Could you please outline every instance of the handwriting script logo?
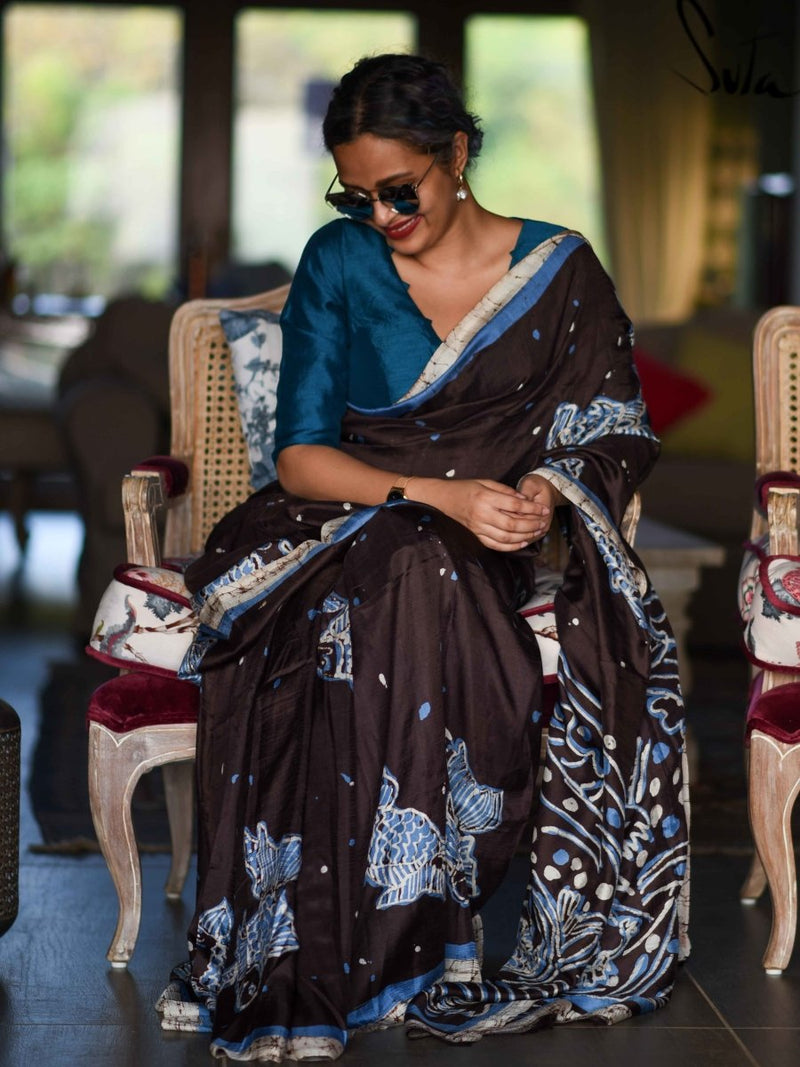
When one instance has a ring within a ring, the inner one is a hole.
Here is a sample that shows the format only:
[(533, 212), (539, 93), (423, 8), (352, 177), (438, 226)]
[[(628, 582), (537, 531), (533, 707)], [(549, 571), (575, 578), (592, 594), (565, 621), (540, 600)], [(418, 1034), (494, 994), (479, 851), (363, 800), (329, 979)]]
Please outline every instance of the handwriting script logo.
[(710, 84), (705, 88), (678, 71), (674, 72), (702, 94), (709, 95), (721, 90), (730, 95), (768, 95), (774, 98), (785, 98), (797, 95), (799, 91), (786, 91), (778, 87), (772, 75), (767, 72), (757, 73), (757, 43), (775, 34), (757, 34), (742, 42), (742, 58), (746, 59), (743, 71), (737, 56), (735, 70), (726, 65), (718, 71), (704, 50), (703, 45), (689, 24), (689, 9), (693, 10), (702, 24), (708, 41), (716, 36), (713, 24), (698, 0), (677, 0), (677, 13), (686, 34), (710, 78)]

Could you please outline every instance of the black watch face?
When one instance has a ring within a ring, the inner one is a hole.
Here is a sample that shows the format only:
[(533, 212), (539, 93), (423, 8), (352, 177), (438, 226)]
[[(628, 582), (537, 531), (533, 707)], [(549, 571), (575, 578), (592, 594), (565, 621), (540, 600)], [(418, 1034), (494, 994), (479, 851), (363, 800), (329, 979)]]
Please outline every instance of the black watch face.
[(391, 502), (403, 500), (404, 496), (403, 490), (398, 488), (392, 488), (387, 497), (387, 501)]

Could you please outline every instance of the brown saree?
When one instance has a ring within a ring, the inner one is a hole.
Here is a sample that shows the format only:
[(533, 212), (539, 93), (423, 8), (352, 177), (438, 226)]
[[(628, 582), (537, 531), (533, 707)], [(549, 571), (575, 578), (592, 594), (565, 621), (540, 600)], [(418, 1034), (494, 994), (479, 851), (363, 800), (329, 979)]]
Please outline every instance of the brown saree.
[(531, 469), (553, 480), (569, 503), (570, 558), (556, 607), (561, 652), (558, 687), (536, 808), (530, 875), (516, 941), (504, 969), (490, 980), (481, 975), (475, 917), (502, 879), (531, 812), (544, 709), (540, 657), (532, 633), (515, 611), (536, 586), (536, 550), (494, 554), (447, 516), (409, 501), (367, 508), (297, 499), (271, 484), (222, 520), (188, 577), (203, 626), (183, 670), (203, 683), (199, 739), (199, 891), (190, 937), (192, 958), (160, 1002), (167, 1026), (210, 1029), (214, 1054), (247, 1061), (337, 1057), (353, 1030), (396, 1022), (456, 1042), (588, 1016), (611, 1022), (665, 1003), (685, 941), (683, 929), (688, 862), (682, 711), (674, 644), (664, 613), (637, 558), (618, 532), (624, 508), (657, 456), (631, 359), (630, 326), (603, 271), (581, 237), (566, 232), (546, 241), (517, 265), (448, 337), (406, 398), (383, 410), (347, 410), (340, 448), (380, 468), (436, 477), (487, 477), (513, 485)]

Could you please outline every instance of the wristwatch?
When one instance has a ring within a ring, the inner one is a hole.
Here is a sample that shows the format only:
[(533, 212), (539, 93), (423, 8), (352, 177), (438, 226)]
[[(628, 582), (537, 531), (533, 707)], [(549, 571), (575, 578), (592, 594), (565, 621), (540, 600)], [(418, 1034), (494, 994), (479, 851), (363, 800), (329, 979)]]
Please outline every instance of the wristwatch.
[(394, 502), (408, 499), (406, 492), (406, 488), (412, 476), (402, 476), (397, 481), (390, 489), (386, 498), (387, 502)]

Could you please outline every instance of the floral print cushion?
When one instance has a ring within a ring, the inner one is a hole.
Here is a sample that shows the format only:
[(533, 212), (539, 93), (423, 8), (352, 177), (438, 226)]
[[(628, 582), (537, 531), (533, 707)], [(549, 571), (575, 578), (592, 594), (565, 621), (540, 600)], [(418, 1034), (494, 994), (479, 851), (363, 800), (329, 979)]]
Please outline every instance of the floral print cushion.
[(767, 554), (769, 545), (769, 534), (764, 534), (758, 541), (745, 543), (745, 550), (740, 570), (737, 590), (739, 614), (744, 624), (750, 621), (755, 586), (758, 578), (758, 570), (760, 558)]
[(225, 309), (220, 312), (220, 322), (230, 349), (235, 387), (244, 436), (247, 444), (251, 470), (251, 484), (256, 491), (276, 479), (273, 457), (278, 378), (282, 351), (282, 337), (278, 314), (263, 310), (234, 311)]
[(536, 590), (533, 596), (519, 609), (519, 613), (526, 621), (535, 634), (541, 657), (544, 683), (548, 684), (556, 681), (558, 660), (560, 648), (556, 624), (554, 601), (556, 592), (562, 583), (563, 575), (548, 568), (536, 568)]
[(743, 638), (749, 658), (758, 665), (783, 670), (800, 671), (800, 556), (768, 555), (768, 539), (766, 535), (757, 542), (748, 545), (741, 570), (738, 590), (740, 613), (744, 627)]
[(136, 670), (162, 676), (175, 676), (182, 661), (196, 633), (198, 623), (192, 608), (181, 570), (177, 566), (151, 567), (124, 564), (116, 568), (113, 578), (99, 604), (86, 651), (95, 658), (121, 669)]

